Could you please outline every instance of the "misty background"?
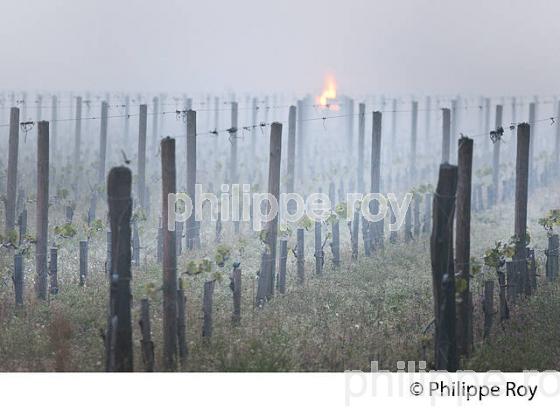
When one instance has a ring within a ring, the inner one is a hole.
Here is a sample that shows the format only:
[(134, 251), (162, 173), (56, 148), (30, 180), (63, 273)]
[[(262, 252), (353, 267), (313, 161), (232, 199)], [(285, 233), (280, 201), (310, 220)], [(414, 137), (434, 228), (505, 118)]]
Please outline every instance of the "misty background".
[(427, 94), (551, 95), (559, 91), (557, 77), (560, 70), (560, 56), (558, 52), (560, 1), (473, 0), (319, 1), (287, 0), (187, 1), (31, 0), (15, 1), (1, 0), (0, 5), (0, 55), (0, 88), (6, 90), (68, 90), (212, 93), (228, 91), (306, 93), (320, 91), (326, 72), (336, 76), (340, 92), (358, 95), (370, 93)]

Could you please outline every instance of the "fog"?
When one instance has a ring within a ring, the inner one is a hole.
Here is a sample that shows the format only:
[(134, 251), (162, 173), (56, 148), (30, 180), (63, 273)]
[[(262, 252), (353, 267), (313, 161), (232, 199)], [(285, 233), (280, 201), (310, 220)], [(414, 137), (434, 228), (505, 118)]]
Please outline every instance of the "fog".
[(551, 1), (469, 0), (323, 1), (283, 0), (192, 1), (162, 0), (158, 1), (2, 0), (0, 7), (0, 55), (0, 88), (11, 90), (108, 90), (193, 93), (234, 91), (304, 93), (319, 90), (325, 74), (329, 72), (336, 76), (341, 92), (359, 95), (370, 93), (417, 94), (454, 94), (519, 95), (552, 94), (558, 91), (556, 78), (560, 70), (560, 54), (558, 49), (560, 2)]

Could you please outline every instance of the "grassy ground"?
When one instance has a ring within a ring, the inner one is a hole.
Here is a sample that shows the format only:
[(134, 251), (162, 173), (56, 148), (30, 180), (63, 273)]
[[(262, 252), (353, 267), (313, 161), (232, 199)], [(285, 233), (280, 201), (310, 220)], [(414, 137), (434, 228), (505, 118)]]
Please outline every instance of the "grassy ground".
[[(233, 259), (241, 259), (243, 271), (242, 323), (238, 328), (231, 325), (232, 301), (228, 278), (217, 283), (214, 304), (214, 335), (209, 346), (201, 342), (203, 278), (187, 277), (187, 334), (189, 357), (181, 369), (187, 371), (341, 371), (349, 369), (369, 370), (371, 360), (378, 360), (381, 368), (394, 370), (398, 360), (432, 360), (432, 326), (433, 311), (428, 236), (422, 236), (411, 243), (390, 245), (373, 257), (350, 261), (346, 228), (343, 227), (343, 265), (338, 271), (332, 267), (328, 249), (324, 276), (314, 277), (312, 232), (307, 234), (306, 284), (301, 288), (295, 284), (295, 258), (290, 254), (288, 261), (288, 292), (284, 295), (278, 295), (262, 309), (253, 309), (255, 279), (261, 246), (254, 234), (247, 233), (241, 241), (232, 239), (227, 233), (224, 242), (233, 244)], [(4, 254), (1, 261), (0, 316), (0, 371), (103, 371), (103, 332), (106, 326), (108, 287), (104, 271), (105, 249), (105, 233), (97, 232), (90, 240), (89, 275), (85, 288), (78, 285), (77, 238), (59, 242), (60, 294), (46, 302), (37, 302), (33, 296), (34, 259), (32, 254), (26, 258), (26, 296), (24, 309), (16, 310), (11, 282), (11, 256)], [(512, 319), (502, 325), (496, 323), (489, 339), (481, 343), (482, 314), (480, 307), (481, 285), (484, 279), (495, 278), (495, 273), (483, 271), (473, 279), (473, 297), (475, 305), (475, 354), (461, 366), (481, 370), (559, 369), (559, 345), (560, 287), (556, 284), (540, 284), (536, 295), (512, 308)], [(136, 370), (142, 369), (138, 320), (140, 299), (149, 294), (152, 306), (152, 324), (156, 355), (156, 369), (161, 369), (162, 324), (160, 291), (149, 291), (152, 283), (157, 290), (161, 283), (160, 267), (154, 263), (154, 231), (146, 229), (142, 233), (143, 253), (148, 256), (133, 273), (134, 357)], [(473, 223), (472, 255), (478, 257), (496, 240), (510, 238), (513, 228), (513, 206), (503, 205), (494, 210), (477, 214)], [(535, 220), (558, 203), (558, 191), (531, 195), (529, 224), (542, 273), (546, 236)], [(189, 258), (212, 254), (212, 249), (204, 249), (192, 255), (182, 255), (179, 264), (183, 271)], [(211, 228), (204, 232), (203, 243), (213, 243)]]

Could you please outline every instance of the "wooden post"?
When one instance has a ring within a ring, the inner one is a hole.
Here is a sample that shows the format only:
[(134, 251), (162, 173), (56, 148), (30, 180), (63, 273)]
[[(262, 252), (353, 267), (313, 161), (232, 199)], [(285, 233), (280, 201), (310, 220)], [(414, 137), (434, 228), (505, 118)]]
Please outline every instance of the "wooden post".
[[(101, 124), (99, 128), (99, 161), (97, 171), (97, 185), (101, 186), (105, 179), (105, 167), (107, 155), (107, 120), (109, 106), (105, 100), (101, 104)], [(88, 212), (88, 226), (94, 220), (97, 206), (97, 190), (94, 190), (91, 195), (90, 202), (90, 206)], [(89, 105), (88, 110), (89, 112)]]
[(483, 188), (486, 188), (482, 190), (483, 186), (481, 186), (481, 196), (483, 191), (487, 192), (486, 193), (486, 209), (488, 209), (492, 207), (495, 202), (494, 197), (494, 190), (492, 185), (490, 185)]
[(451, 140), (450, 142), (451, 122), (451, 111), (447, 108), (443, 108), (442, 111), (442, 163), (450, 163), (450, 146)]
[(529, 285), (531, 293), (536, 290), (537, 286), (537, 268), (535, 256), (534, 249), (527, 248), (528, 273), (529, 279)]
[(19, 238), (19, 244), (21, 245), (27, 232), (27, 209), (24, 207), (18, 218), (18, 224), (19, 230), (18, 234)]
[(330, 243), (333, 259), (333, 264), (335, 268), (339, 268), (341, 260), (340, 259), (340, 227), (339, 222), (340, 221), (336, 220), (332, 222), (332, 238), (331, 245)]
[(486, 130), (484, 128), (484, 124), (483, 120), (484, 114), (484, 97), (481, 95), (478, 99), (477, 104), (478, 102), (478, 111), (477, 115), (478, 123), (478, 128), (477, 133), (481, 134), (482, 135), (486, 134)]
[[(251, 119), (251, 125), (257, 125), (258, 117), (258, 110), (259, 110), (257, 98), (253, 98), (252, 101), (251, 114), (252, 112)], [(255, 158), (254, 157), (256, 153), (257, 137), (257, 128), (252, 126), (251, 131), (251, 158)], [(288, 167), (289, 169), (289, 164)]]
[(391, 161), (395, 161), (397, 158), (395, 154), (397, 151), (397, 127), (398, 121), (397, 123), (398, 115), (398, 102), (396, 98), (392, 102), (392, 112), (393, 114), (391, 120), (392, 120), (391, 133), (392, 133), (391, 140)]
[(413, 235), (412, 220), (412, 210), (410, 206), (406, 211), (405, 220), (405, 226), (404, 235), (405, 243), (409, 243), (410, 242), (414, 239)]
[[(381, 147), (382, 125), (382, 113), (377, 111), (372, 114), (372, 135), (371, 158), (371, 163), (370, 182), (371, 180), (370, 192), (375, 194), (380, 193), (381, 187)], [(369, 230), (369, 243), (373, 252), (382, 246), (384, 232), (383, 220), (373, 223), (368, 220)], [(415, 115), (413, 111), (413, 123), (414, 159), (415, 162), (416, 142), (416, 133), (417, 111)], [(369, 206), (370, 213), (375, 216), (379, 211), (379, 205), (378, 201), (370, 201)], [(413, 110), (417, 109), (417, 103), (413, 102)]]
[[(233, 296), (233, 308), (232, 323), (235, 325), (239, 325), (241, 321), (241, 271), (239, 263), (234, 263), (231, 281)], [(282, 293), (284, 291), (280, 290)]]
[(215, 280), (211, 280), (204, 283), (203, 304), (203, 321), (202, 336), (205, 343), (209, 343), (212, 335), (213, 327), (213, 320), (212, 316), (213, 306), (213, 296), (215, 284)]
[(510, 262), (506, 262), (506, 267), (508, 271), (507, 284), (506, 283), (506, 278), (502, 268), (499, 268), (497, 271), (499, 290), (500, 316), (500, 323), (508, 319), (509, 319), (509, 309), (507, 301), (508, 301), (509, 295), (506, 294), (506, 289), (508, 293), (515, 290), (514, 288), (515, 284), (510, 282), (511, 277), (509, 273), (514, 271), (508, 268), (513, 264)]
[(138, 198), (139, 205), (143, 208), (145, 208), (145, 183), (146, 161), (146, 145), (147, 123), (147, 105), (142, 103), (139, 107), (139, 121), (138, 154), (138, 175), (137, 190), (136, 194)]
[(434, 198), (433, 215), (433, 227), (431, 239), (431, 254), (435, 323), (435, 370), (456, 371), (458, 366), (456, 345), (455, 306), (455, 288), (453, 246), (453, 226), (456, 188), (457, 184), (457, 166), (442, 163), (440, 167), (438, 183)]
[[(513, 124), (517, 122), (517, 101), (516, 97), (512, 97), (511, 102), (511, 112), (510, 117)], [(508, 144), (510, 145), (508, 149), (507, 150), (507, 154), (508, 158), (513, 156), (515, 153), (515, 145), (513, 144)], [(511, 141), (514, 141), (516, 136), (516, 131), (514, 126), (510, 130)]]
[(95, 220), (96, 216), (97, 191), (95, 189), (91, 194), (90, 200), (90, 204), (87, 215), (87, 221), (88, 227)]
[(418, 102), (413, 100), (412, 105), (411, 130), (410, 150), (409, 163), (409, 172), (410, 170), (409, 178), (409, 182), (411, 185), (415, 185), (417, 176), (416, 173), (417, 172), (416, 167), (417, 141), (417, 136)]
[(15, 226), (16, 204), (17, 182), (18, 157), (19, 149), (19, 108), (13, 106), (10, 110), (9, 143), (8, 152), (7, 188), (6, 201), (6, 210), (5, 235), (8, 237)]
[(25, 121), (27, 118), (27, 94), (26, 92), (22, 92), (21, 97), (21, 118)]
[(215, 241), (216, 243), (220, 243), (222, 238), (222, 227), (221, 212), (218, 210), (217, 218), (215, 228)]
[(321, 225), (321, 221), (316, 221), (314, 225), (314, 244), (315, 250), (314, 254), (315, 258), (315, 271), (316, 275), (321, 275), (323, 267), (324, 259), (324, 254), (322, 244)]
[[(501, 142), (499, 138), (493, 143), (493, 163), (492, 167), (493, 175), (492, 173), (493, 187), (493, 201), (491, 205), (496, 205), (499, 199), (499, 195), (500, 175), (499, 171), (500, 163), (500, 148)], [(502, 125), (502, 121), (503, 105), (497, 105), (496, 107), (495, 130), (498, 130)]]
[(553, 234), (548, 237), (548, 248), (545, 253), (546, 255), (546, 276), (547, 280), (552, 281), (556, 279), (558, 275), (559, 257), (558, 259), (560, 243), (558, 234)]
[(24, 283), (23, 262), (23, 256), (19, 253), (14, 254), (14, 273), (13, 278), (15, 294), (15, 302), (16, 306), (23, 306)]
[(107, 371), (129, 372), (133, 370), (132, 328), (131, 318), (131, 305), (132, 299), (130, 282), (132, 278), (131, 269), (131, 233), (130, 222), (132, 210), (132, 199), (131, 195), (132, 173), (128, 167), (115, 167), (110, 170), (107, 180), (107, 195), (110, 226), (112, 235), (111, 266), (110, 309), (106, 339)]
[(427, 191), (424, 195), (424, 218), (422, 228), (422, 233), (426, 233), (430, 232), (431, 228), (431, 216), (432, 194), (428, 192)]
[(257, 274), (259, 281), (257, 285), (257, 297), (255, 301), (255, 306), (261, 307), (265, 304), (266, 296), (262, 296), (263, 290), (263, 286), (259, 287), (260, 282), (265, 280), (261, 278), (269, 278), (271, 273), (271, 268), (272, 264), (270, 256), (270, 252), (268, 248), (262, 252), (261, 257), (260, 264), (260, 268)]
[(279, 293), (284, 294), (286, 289), (287, 257), (288, 253), (287, 240), (281, 238), (279, 246), (280, 251), (279, 256), (279, 268), (278, 281), (277, 286)]
[(174, 370), (177, 351), (177, 273), (176, 233), (174, 229), (169, 227), (169, 216), (168, 195), (176, 192), (175, 153), (175, 140), (168, 137), (161, 140), (161, 162), (162, 184), (162, 218), (163, 240), (163, 317), (164, 357), (164, 366), (166, 370)]
[(515, 264), (516, 275), (519, 279), (519, 292), (523, 291), (527, 294), (530, 294), (530, 283), (528, 279), (526, 247), (527, 231), (527, 212), (528, 190), (529, 174), (530, 132), (530, 125), (526, 123), (518, 124), (517, 131), (516, 181), (515, 204), (515, 236), (517, 240), (514, 258)]
[(57, 295), (59, 290), (58, 285), (58, 278), (57, 274), (58, 270), (57, 255), (57, 247), (51, 247), (50, 250), (49, 272), (50, 280), (50, 295)]
[[(220, 112), (220, 106), (219, 97), (214, 97), (214, 131), (218, 131), (220, 127), (220, 120), (219, 116)], [(219, 144), (219, 138), (215, 138), (215, 150), (218, 151), (220, 147)]]
[(359, 209), (354, 209), (353, 219), (349, 224), (351, 237), (352, 257), (353, 260), (357, 260), (359, 255), (359, 239), (360, 219), (361, 215)]
[(182, 248), (183, 228), (183, 222), (176, 222), (175, 224), (176, 238), (176, 255), (179, 256), (182, 254)]
[(155, 152), (157, 149), (157, 144), (159, 139), (158, 136), (158, 130), (159, 108), (159, 100), (157, 96), (154, 96), (152, 101), (153, 101), (152, 125), (152, 136), (150, 146), (152, 152)]
[(304, 284), (305, 278), (305, 255), (304, 238), (304, 234), (305, 230), (302, 228), (297, 228), (297, 243), (296, 247), (297, 267), (297, 275), (299, 284)]
[[(286, 193), (295, 193), (295, 165), (296, 143), (296, 106), (289, 106), (288, 131), (288, 139), (287, 162), (287, 174)], [(294, 203), (291, 200), (290, 203)], [(291, 210), (294, 208), (290, 208)]]
[[(21, 215), (21, 211), (22, 213), (26, 206), (25, 202), (27, 198), (25, 194), (25, 190), (23, 188), (19, 188), (17, 197), (16, 202), (16, 214), (18, 215), (18, 219)], [(18, 224), (19, 226), (19, 221)]]
[(81, 240), (79, 243), (79, 280), (80, 286), (84, 286), (87, 277), (88, 265), (88, 242), (85, 240)]
[(451, 128), (450, 135), (451, 133), (450, 144), (450, 155), (453, 155), (453, 158), (450, 158), (450, 163), (455, 163), (455, 158), (456, 149), (455, 142), (457, 138), (458, 131), (459, 115), (458, 107), (459, 103), (456, 98), (451, 101)]
[(297, 138), (296, 136), (297, 143), (297, 153), (296, 157), (298, 158), (297, 164), (297, 168), (296, 173), (301, 181), (304, 181), (305, 157), (305, 142), (304, 129), (305, 131), (304, 122), (304, 104), (302, 100), (297, 100)]
[(219, 117), (220, 107), (219, 97), (214, 97), (214, 129), (217, 130), (219, 129), (220, 125)]
[(74, 209), (72, 206), (68, 205), (66, 206), (65, 207), (65, 217), (66, 223), (72, 223), (74, 214)]
[[(229, 182), (233, 191), (233, 184), (239, 183), (238, 166), (238, 143), (237, 139), (238, 125), (238, 103), (234, 101), (231, 104), (231, 126), (229, 130), (230, 153)], [(239, 235), (240, 231), (240, 221), (236, 216), (232, 215), (235, 235)]]
[(186, 339), (186, 300), (185, 291), (183, 287), (183, 281), (179, 280), (179, 286), (177, 292), (177, 337), (179, 357), (181, 363), (183, 366), (188, 355), (188, 349)]
[(231, 102), (231, 127), (229, 131), (230, 153), (230, 162), (229, 183), (232, 184), (238, 182), (237, 167), (237, 146), (238, 148), (237, 139), (238, 117), (238, 102)]
[(484, 283), (484, 300), (483, 304), (484, 320), (484, 325), (483, 338), (485, 339), (489, 336), (492, 326), (494, 311), (494, 301), (493, 303), (494, 295), (494, 280), (486, 280)]
[[(369, 221), (363, 215), (361, 216), (362, 222), (362, 237), (364, 245), (364, 255), (367, 257), (371, 256), (371, 252), (373, 247), (371, 243), (373, 235), (370, 231), (373, 231), (372, 223)], [(359, 221), (358, 224), (359, 227)], [(361, 209), (360, 212), (361, 214)]]
[[(395, 230), (390, 230), (389, 241), (392, 245), (393, 244), (397, 243), (398, 237), (397, 231)], [(394, 210), (391, 206), (389, 209), (390, 215), (390, 224), (394, 226), (396, 223), (396, 215)], [(407, 213), (408, 215), (408, 210)]]
[(457, 342), (458, 354), (469, 357), (472, 351), (473, 338), (472, 325), (473, 310), (472, 305), (472, 297), (470, 289), (470, 237), (471, 203), (473, 148), (473, 140), (462, 136), (458, 141), (458, 175), (456, 199), (456, 233), (455, 237), (456, 255), (456, 266), (460, 291), (457, 306)]
[[(277, 213), (272, 220), (267, 224), (266, 231), (266, 243), (268, 247), (267, 254), (265, 261), (266, 269), (262, 270), (259, 278), (257, 294), (257, 305), (261, 305), (267, 299), (273, 295), (274, 286), (277, 235), (278, 221)], [(271, 124), (270, 145), (269, 168), (268, 190), (269, 194), (279, 201), (280, 187), (281, 154), (282, 132), (282, 124), (275, 122)]]
[(151, 331), (150, 308), (149, 299), (143, 298), (141, 301), (141, 314), (139, 324), (142, 336), (141, 345), (144, 368), (146, 372), (154, 372), (154, 345), (151, 336)]
[(479, 182), (476, 187), (478, 203), (477, 207), (480, 211), (484, 210), (484, 206), (482, 190), (482, 186)]
[(127, 95), (125, 96), (124, 109), (125, 109), (124, 114), (124, 126), (123, 135), (125, 147), (128, 147), (129, 142), (130, 126), (130, 97), (131, 96)]
[[(58, 135), (57, 131), (58, 125), (58, 100), (56, 95), (52, 95), (51, 104), (51, 125), (50, 134), (51, 158), (54, 163), (59, 163), (60, 157), (58, 149)], [(53, 183), (53, 180), (50, 182)]]
[(196, 202), (197, 162), (197, 138), (196, 134), (197, 130), (196, 115), (196, 111), (190, 110), (187, 113), (187, 144), (186, 151), (187, 173), (186, 177), (187, 183), (187, 194), (192, 202), (193, 211), (186, 221), (186, 235), (187, 249), (194, 249), (200, 247), (200, 238), (198, 228), (198, 222), (194, 211)]
[(359, 193), (363, 193), (365, 188), (364, 177), (364, 155), (365, 133), (365, 103), (360, 103), (359, 106), (358, 129), (358, 150), (357, 173), (357, 189)]
[(48, 242), (48, 213), (49, 191), (49, 121), (39, 121), (38, 127), (37, 166), (37, 193), (36, 197), (37, 201), (36, 216), (36, 271), (37, 275), (36, 282), (36, 294), (39, 299), (45, 300), (47, 296), (48, 284), (47, 250)]
[(177, 350), (177, 324), (176, 320), (177, 314), (177, 303), (176, 299), (177, 291), (176, 233), (174, 229), (169, 227), (168, 195), (176, 192), (175, 140), (168, 137), (161, 140), (162, 170), (162, 218), (163, 240), (163, 322), (164, 344), (164, 366), (166, 370), (174, 370)]
[(472, 197), (472, 212), (476, 213), (477, 212), (479, 211), (478, 204), (478, 195), (477, 186), (475, 185), (473, 186)]
[(415, 193), (413, 197), (414, 198), (413, 207), (414, 216), (413, 227), (413, 236), (417, 238), (419, 237), (420, 233), (420, 204), (421, 198), (420, 194)]
[(73, 162), (72, 166), (74, 171), (74, 187), (76, 198), (79, 192), (78, 186), (79, 180), (79, 169), (81, 162), (80, 158), (81, 148), (81, 133), (82, 125), (81, 127), (82, 117), (82, 97), (78, 96), (76, 100), (75, 121), (74, 148), (73, 158)]
[[(92, 118), (91, 111), (93, 101), (92, 100), (89, 93), (86, 93), (85, 97), (86, 98), (81, 100), (83, 101), (81, 102), (85, 104), (85, 113), (84, 115), (83, 107), (81, 112), (86, 120), (82, 131), (82, 135), (85, 135), (88, 140), (91, 136), (90, 131), (90, 121), (86, 119)], [(86, 153), (87, 153), (88, 149), (85, 149)], [(86, 147), (89, 148), (89, 146)]]
[(99, 156), (98, 179), (98, 184), (102, 185), (105, 180), (106, 161), (107, 143), (108, 114), (108, 103), (105, 101), (103, 101), (101, 107), (101, 116), (100, 135)]
[[(534, 170), (534, 147), (535, 143), (533, 142), (529, 147), (528, 170), (529, 168), (529, 181), (532, 187), (534, 184), (534, 177), (535, 179)], [(534, 132), (536, 117), (536, 103), (532, 101), (529, 105), (529, 125), (533, 128), (533, 132)], [(519, 136), (519, 130), (518, 133)]]
[(513, 261), (506, 261), (505, 264), (507, 276), (507, 300), (511, 301), (511, 302), (515, 303), (517, 298), (519, 284), (519, 280), (516, 276), (516, 272), (514, 268), (515, 262)]
[(491, 102), (490, 98), (484, 98), (484, 131), (485, 135), (483, 139), (483, 148), (484, 158), (488, 158), (487, 154), (490, 152), (490, 148), (489, 144), (490, 142), (489, 133), (491, 129), (490, 123), (491, 109)]
[(347, 116), (346, 119), (346, 135), (348, 151), (347, 155), (348, 157), (347, 162), (350, 167), (353, 161), (354, 161), (353, 148), (354, 121), (354, 100), (350, 98), (346, 98), (346, 102), (347, 106), (345, 110)]

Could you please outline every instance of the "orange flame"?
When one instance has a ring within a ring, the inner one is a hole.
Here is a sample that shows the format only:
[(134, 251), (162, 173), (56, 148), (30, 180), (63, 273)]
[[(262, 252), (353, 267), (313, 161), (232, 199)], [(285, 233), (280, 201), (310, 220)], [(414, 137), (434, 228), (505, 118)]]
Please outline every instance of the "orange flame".
[(338, 110), (338, 106), (335, 104), (331, 104), (331, 101), (336, 99), (337, 94), (336, 89), (336, 81), (333, 75), (327, 75), (325, 78), (324, 87), (321, 95), (316, 97), (316, 104), (317, 104), (325, 108), (334, 110)]

